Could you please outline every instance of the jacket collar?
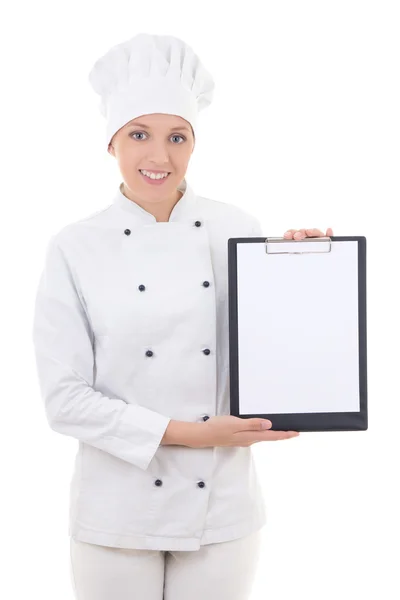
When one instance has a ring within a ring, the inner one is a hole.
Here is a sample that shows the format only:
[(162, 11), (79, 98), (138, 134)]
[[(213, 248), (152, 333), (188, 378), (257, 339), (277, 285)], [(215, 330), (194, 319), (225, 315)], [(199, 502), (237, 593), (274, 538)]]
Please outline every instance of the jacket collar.
[[(190, 220), (194, 214), (194, 211), (196, 203), (196, 198), (193, 190), (184, 177), (177, 189), (184, 193), (173, 208), (168, 222), (177, 222)], [(126, 197), (121, 190), (123, 182), (121, 182), (115, 195), (113, 200), (113, 204), (128, 212), (142, 222), (152, 224), (150, 223), (163, 224), (158, 222), (157, 223), (155, 216), (147, 211), (135, 202)]]

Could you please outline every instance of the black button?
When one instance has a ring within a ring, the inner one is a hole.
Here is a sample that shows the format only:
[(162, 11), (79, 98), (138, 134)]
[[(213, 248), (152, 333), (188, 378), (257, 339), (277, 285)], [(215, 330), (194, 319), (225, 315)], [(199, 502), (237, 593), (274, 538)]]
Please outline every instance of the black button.
[(207, 287), (211, 284), (207, 281), (204, 281), (203, 284), (204, 287)]
[(196, 227), (200, 227), (201, 226), (201, 222), (200, 221), (196, 221), (195, 224)]
[(141, 285), (140, 284), (138, 288), (140, 291), (144, 291), (145, 290), (145, 286), (142, 284)]
[(130, 235), (131, 234), (131, 230), (129, 229), (125, 229), (124, 233), (127, 235)]
[(204, 349), (203, 352), (204, 354), (209, 355), (211, 351), (208, 349)]
[(201, 418), (203, 418), (203, 421), (205, 421), (209, 419), (210, 417), (207, 415), (205, 415)]
[(150, 350), (147, 350), (146, 353), (147, 356), (151, 357), (153, 354), (154, 353)]
[(155, 482), (156, 487), (157, 486), (161, 486), (163, 482), (159, 479), (158, 478)]
[(203, 488), (205, 487), (205, 483), (202, 481), (201, 481), (197, 483), (198, 487)]

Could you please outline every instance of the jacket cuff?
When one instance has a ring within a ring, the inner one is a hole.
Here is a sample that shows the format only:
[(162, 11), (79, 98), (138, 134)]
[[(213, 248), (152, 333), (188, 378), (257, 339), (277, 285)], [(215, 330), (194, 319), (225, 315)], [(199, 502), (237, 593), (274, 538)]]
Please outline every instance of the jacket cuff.
[(121, 418), (119, 426), (116, 432), (116, 438), (121, 447), (118, 454), (122, 458), (144, 470), (147, 469), (160, 444), (171, 418), (139, 405), (133, 404), (127, 404), (124, 416)]

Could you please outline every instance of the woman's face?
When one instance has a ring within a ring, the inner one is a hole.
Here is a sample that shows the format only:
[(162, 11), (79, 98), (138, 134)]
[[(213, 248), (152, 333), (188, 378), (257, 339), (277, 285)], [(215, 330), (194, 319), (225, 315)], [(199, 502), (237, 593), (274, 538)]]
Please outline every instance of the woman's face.
[[(176, 198), (177, 188), (185, 177), (189, 161), (194, 148), (195, 142), (193, 131), (189, 122), (179, 116), (168, 114), (157, 113), (142, 115), (129, 122), (116, 132), (109, 145), (108, 152), (116, 158), (124, 181), (124, 187), (131, 197), (139, 199), (145, 202), (154, 200), (158, 202), (169, 199)], [(151, 185), (145, 176), (140, 173), (140, 169), (167, 172), (171, 173), (161, 185)]]

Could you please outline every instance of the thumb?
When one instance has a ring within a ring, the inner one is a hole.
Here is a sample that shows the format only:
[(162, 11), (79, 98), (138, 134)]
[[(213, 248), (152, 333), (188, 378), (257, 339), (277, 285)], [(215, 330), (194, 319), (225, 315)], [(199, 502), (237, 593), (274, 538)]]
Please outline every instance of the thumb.
[(265, 429), (269, 429), (272, 425), (272, 422), (266, 419), (252, 419), (249, 421), (251, 421), (250, 425), (251, 425), (250, 429), (255, 430)]

